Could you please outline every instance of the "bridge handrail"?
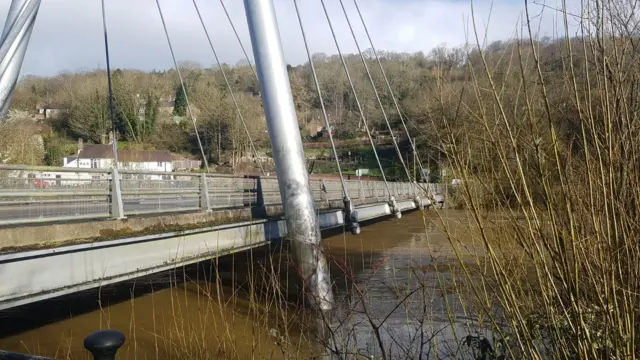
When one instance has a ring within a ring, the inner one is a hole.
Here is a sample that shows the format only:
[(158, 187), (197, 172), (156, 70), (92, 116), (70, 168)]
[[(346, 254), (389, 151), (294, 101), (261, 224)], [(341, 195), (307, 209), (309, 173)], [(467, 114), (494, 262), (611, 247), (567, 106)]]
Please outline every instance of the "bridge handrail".
[(108, 174), (111, 169), (93, 168), (78, 168), (64, 167), (42, 166), (22, 165), (0, 164), (0, 171), (21, 171), (44, 172), (69, 172), (71, 173), (80, 171), (90, 173), (99, 173)]
[[(238, 175), (184, 172), (162, 172), (127, 169), (122, 170), (18, 165), (1, 164), (0, 169), (0, 226), (68, 220), (122, 218), (128, 215), (170, 213), (189, 211), (209, 211), (213, 209), (241, 208), (281, 204), (280, 189), (275, 176)], [(347, 181), (351, 199), (377, 199), (383, 202), (389, 197), (381, 181), (352, 179)], [(344, 195), (339, 179), (315, 179), (309, 179), (315, 202), (341, 201)], [(408, 182), (389, 182), (391, 192), (399, 200), (412, 198), (414, 186)], [(428, 184), (419, 196), (431, 196), (439, 190), (435, 184)]]

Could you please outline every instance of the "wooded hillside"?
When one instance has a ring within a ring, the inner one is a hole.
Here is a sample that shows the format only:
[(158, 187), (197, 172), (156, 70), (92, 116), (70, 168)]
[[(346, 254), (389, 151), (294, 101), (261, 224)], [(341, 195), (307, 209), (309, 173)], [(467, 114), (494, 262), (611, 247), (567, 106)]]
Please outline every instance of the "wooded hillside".
[[(546, 38), (536, 42), (494, 42), (481, 52), (476, 48), (439, 46), (427, 54), (379, 52), (382, 64), (412, 133), (416, 138), (425, 166), (432, 166), (444, 158), (445, 142), (465, 140), (482, 152), (482, 142), (469, 137), (478, 133), (478, 117), (500, 117), (503, 112), (523, 119), (513, 132), (532, 132), (531, 126), (557, 126), (563, 139), (572, 141), (580, 137), (575, 98), (570, 91), (574, 85), (567, 77), (570, 44), (574, 72), (579, 80), (589, 67), (598, 67), (598, 50), (592, 44), (585, 48), (579, 39), (555, 41)], [(113, 73), (115, 115), (114, 120), (118, 138), (124, 147), (165, 149), (198, 157), (200, 153), (183, 94), (175, 70), (146, 72), (137, 70), (117, 69)], [(30, 76), (22, 79), (15, 93), (12, 108), (33, 113), (46, 108), (61, 109), (53, 119), (46, 119), (45, 156), (11, 161), (55, 163), (60, 157), (59, 152), (69, 152), (78, 137), (90, 142), (99, 142), (111, 129), (108, 111), (106, 72), (98, 70), (84, 73), (64, 73), (51, 78)], [(219, 69), (203, 67), (195, 62), (181, 62), (180, 67), (186, 82), (187, 96), (192, 108), (206, 155), (213, 164), (234, 161), (249, 152), (248, 140)], [(314, 54), (314, 59), (331, 123), (335, 125), (334, 134), (339, 140), (365, 137), (356, 104), (338, 55)], [(269, 147), (257, 79), (249, 66), (223, 66), (257, 148), (266, 153)], [(288, 68), (301, 131), (306, 140), (323, 125), (319, 101), (308, 64)], [(365, 115), (371, 127), (386, 131), (386, 125), (359, 55), (351, 54), (346, 60)], [(368, 50), (364, 54), (391, 124), (398, 134), (404, 135), (397, 112), (372, 51)], [(523, 93), (526, 82), (533, 84), (544, 82), (549, 96), (546, 102)], [(528, 117), (550, 117), (550, 122), (532, 124)], [(491, 88), (496, 88), (501, 96), (502, 107), (495, 104)], [(492, 131), (501, 136), (508, 130), (497, 123)], [(621, 65), (635, 70), (637, 62), (625, 62)], [(525, 111), (525, 99), (536, 105)], [(444, 139), (445, 129), (456, 139)], [(534, 61), (532, 48), (537, 49), (538, 63)], [(588, 87), (586, 81), (575, 86)], [(578, 142), (571, 142), (571, 146), (580, 146)], [(597, 111), (597, 101), (591, 111)], [(548, 143), (551, 139), (538, 139)]]

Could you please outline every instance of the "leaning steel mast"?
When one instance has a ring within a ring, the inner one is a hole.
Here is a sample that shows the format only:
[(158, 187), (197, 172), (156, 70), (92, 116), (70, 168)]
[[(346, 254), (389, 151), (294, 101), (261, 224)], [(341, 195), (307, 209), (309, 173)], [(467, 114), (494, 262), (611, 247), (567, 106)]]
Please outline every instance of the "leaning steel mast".
[(245, 9), (263, 100), (269, 135), (273, 150), (273, 154), (285, 216), (288, 238), (290, 239), (299, 270), (306, 287), (311, 290), (308, 294), (315, 305), (322, 310), (332, 309), (333, 297), (328, 266), (320, 245), (321, 235), (313, 197), (310, 189), (303, 149), (290, 83), (286, 67), (274, 6), (272, 0), (244, 0)]
[(41, 2), (41, 0), (12, 0), (0, 40), (0, 118), (5, 117), (8, 112), (14, 90), (18, 79), (26, 51), (27, 47)]

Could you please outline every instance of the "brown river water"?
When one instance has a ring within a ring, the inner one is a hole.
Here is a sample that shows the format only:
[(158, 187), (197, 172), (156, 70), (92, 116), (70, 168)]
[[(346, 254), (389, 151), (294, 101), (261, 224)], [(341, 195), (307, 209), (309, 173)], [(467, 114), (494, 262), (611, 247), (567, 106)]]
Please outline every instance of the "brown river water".
[[(468, 220), (465, 212), (452, 210), (405, 213), (401, 219), (388, 219), (362, 227), (362, 232), (358, 237), (339, 231), (323, 236), (335, 289), (336, 310), (324, 318), (331, 335), (319, 341), (318, 328), (321, 321), (305, 306), (294, 264), (285, 248), (260, 249), (237, 254), (117, 285), (38, 303), (0, 313), (0, 349), (63, 359), (89, 359), (82, 343), (84, 337), (98, 328), (117, 328), (127, 336), (127, 342), (118, 353), (118, 359), (304, 359), (318, 357), (321, 348), (329, 347), (343, 354), (341, 358), (362, 359), (380, 356), (382, 346), (388, 359), (466, 358), (459, 350), (461, 338), (472, 332), (473, 317), (465, 315), (456, 278), (461, 267), (449, 241), (442, 230), (443, 221), (454, 236), (465, 240)], [(471, 261), (467, 249), (462, 255), (463, 262)], [(474, 246), (470, 239), (466, 246)]]

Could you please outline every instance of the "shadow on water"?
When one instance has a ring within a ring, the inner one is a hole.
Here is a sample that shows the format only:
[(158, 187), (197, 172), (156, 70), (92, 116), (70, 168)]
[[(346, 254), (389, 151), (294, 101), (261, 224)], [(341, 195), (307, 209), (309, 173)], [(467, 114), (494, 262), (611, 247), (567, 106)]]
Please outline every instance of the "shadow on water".
[(231, 287), (231, 280), (227, 274), (231, 274), (235, 264), (244, 265), (247, 269), (252, 257), (256, 263), (261, 263), (269, 259), (273, 253), (278, 252), (281, 245), (277, 244), (273, 248), (263, 247), (213, 260), (208, 260), (163, 272), (80, 292), (0, 311), (0, 339), (77, 316), (129, 301), (133, 298), (144, 296), (175, 287), (193, 279), (200, 279), (215, 282), (216, 275), (221, 278), (223, 286)]
[[(285, 243), (235, 254), (118, 284), (11, 309), (0, 313), (0, 349), (65, 358), (85, 358), (82, 342), (83, 337), (100, 328), (115, 328), (127, 334), (127, 342), (121, 351), (121, 358), (193, 358), (196, 353), (198, 358), (250, 358), (257, 354), (262, 358), (309, 358), (313, 336), (309, 334), (313, 317), (306, 308), (299, 278)], [(342, 228), (322, 233), (335, 289), (337, 305), (333, 315), (333, 331), (340, 336), (340, 349), (348, 348), (365, 355), (378, 354), (377, 345), (381, 342), (393, 352), (393, 358), (411, 358), (410, 349), (426, 353), (434, 343), (424, 340), (438, 334), (445, 340), (455, 338), (445, 310), (445, 298), (460, 319), (464, 318), (455, 295), (440, 287), (440, 282), (449, 280), (452, 275), (446, 271), (433, 272), (434, 265), (450, 263), (452, 258), (446, 237), (438, 230), (434, 213), (413, 212), (398, 220), (392, 218), (374, 222), (363, 228), (362, 234), (353, 236)], [(372, 336), (374, 323), (380, 330), (380, 334)]]

